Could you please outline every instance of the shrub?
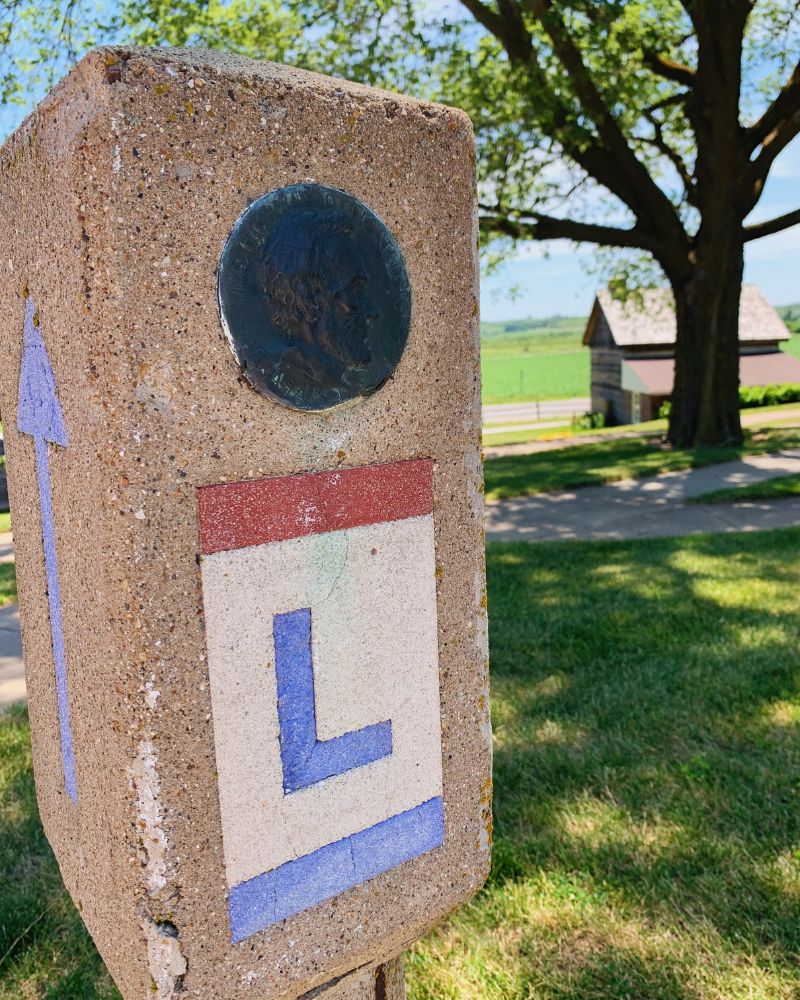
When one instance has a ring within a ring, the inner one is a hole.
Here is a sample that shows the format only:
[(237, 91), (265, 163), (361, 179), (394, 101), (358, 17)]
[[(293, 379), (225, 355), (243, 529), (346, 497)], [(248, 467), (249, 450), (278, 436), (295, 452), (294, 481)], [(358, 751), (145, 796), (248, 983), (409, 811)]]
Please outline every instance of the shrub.
[(606, 427), (606, 418), (604, 413), (597, 411), (585, 413), (578, 417), (573, 418), (573, 428), (577, 430), (581, 430), (600, 429)]
[(765, 386), (739, 387), (740, 404), (741, 408), (750, 408), (776, 405), (795, 402), (800, 402), (800, 384), (777, 384)]
[[(739, 392), (740, 408), (752, 408), (800, 402), (800, 384), (790, 383), (764, 386), (740, 387)], [(671, 402), (667, 400), (661, 404), (657, 412), (659, 418), (668, 419), (671, 411)]]

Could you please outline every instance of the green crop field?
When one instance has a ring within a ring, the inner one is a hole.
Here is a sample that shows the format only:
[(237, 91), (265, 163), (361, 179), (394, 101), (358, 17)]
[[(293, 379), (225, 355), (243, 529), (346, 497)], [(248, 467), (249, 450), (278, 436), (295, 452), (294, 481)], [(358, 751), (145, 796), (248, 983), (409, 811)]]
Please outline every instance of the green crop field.
[(800, 358), (800, 333), (799, 333), (792, 336), (790, 340), (782, 345), (783, 350), (797, 358)]
[[(590, 352), (581, 343), (587, 320), (583, 317), (557, 317), (536, 320), (521, 320), (482, 324), (482, 354), (483, 402), (488, 404), (565, 398), (590, 395)], [(800, 304), (778, 307), (778, 312), (795, 335), (783, 346), (787, 352), (800, 359)]]
[(483, 403), (494, 403), (565, 398), (589, 395), (589, 351), (580, 344), (586, 321), (584, 317), (554, 317), (549, 319), (515, 321), (482, 324)]

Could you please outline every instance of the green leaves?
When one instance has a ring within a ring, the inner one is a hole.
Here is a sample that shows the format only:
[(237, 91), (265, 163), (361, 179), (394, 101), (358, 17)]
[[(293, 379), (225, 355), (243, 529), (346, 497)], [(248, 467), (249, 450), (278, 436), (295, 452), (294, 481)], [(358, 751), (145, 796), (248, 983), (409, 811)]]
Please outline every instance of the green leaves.
[[(800, 41), (800, 5), (794, 0), (724, 0), (725, 12), (709, 0), (528, 0), (465, 0), (436, 5), (421, 0), (226, 0), (96, 0), (8, 0), (0, 21), (0, 95), (6, 103), (40, 94), (87, 46), (97, 41), (217, 47), (263, 59), (276, 60), (463, 107), (473, 120), (478, 148), (480, 201), (494, 210), (485, 214), (482, 231), (489, 240), (504, 237), (492, 250), (504, 254), (513, 243), (503, 220), (536, 214), (633, 230), (632, 243), (656, 257), (672, 278), (700, 228), (709, 191), (701, 191), (699, 157), (716, 155), (712, 124), (720, 119), (719, 100), (736, 100), (739, 54), (743, 69), (740, 117), (747, 124), (760, 116), (788, 76)], [(763, 177), (754, 197), (740, 196), (730, 210), (745, 212), (763, 188)], [(719, 81), (714, 60), (723, 60), (733, 77)], [(603, 269), (614, 274), (619, 256), (602, 260)], [(747, 20), (742, 49), (741, 34), (725, 26)], [(620, 274), (632, 273), (630, 253)], [(741, 174), (747, 174), (748, 162), (743, 153)], [(564, 238), (575, 238), (576, 232), (565, 227)]]

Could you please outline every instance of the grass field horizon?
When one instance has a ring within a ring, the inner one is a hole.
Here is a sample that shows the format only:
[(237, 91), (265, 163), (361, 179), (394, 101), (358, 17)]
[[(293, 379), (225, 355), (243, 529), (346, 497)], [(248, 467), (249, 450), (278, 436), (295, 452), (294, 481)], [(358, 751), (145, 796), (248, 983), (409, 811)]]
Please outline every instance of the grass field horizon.
[(580, 317), (552, 317), (547, 319), (481, 323), (481, 360), (483, 383), (483, 400), (484, 404), (567, 398), (589, 395), (589, 351), (580, 344), (586, 321)]
[[(481, 341), (483, 388), (483, 404), (492, 404), (583, 397), (590, 395), (590, 351), (581, 344), (588, 317), (555, 315), (550, 317), (488, 322), (481, 323)], [(789, 353), (800, 359), (800, 303), (775, 307), (794, 335), (783, 347)]]

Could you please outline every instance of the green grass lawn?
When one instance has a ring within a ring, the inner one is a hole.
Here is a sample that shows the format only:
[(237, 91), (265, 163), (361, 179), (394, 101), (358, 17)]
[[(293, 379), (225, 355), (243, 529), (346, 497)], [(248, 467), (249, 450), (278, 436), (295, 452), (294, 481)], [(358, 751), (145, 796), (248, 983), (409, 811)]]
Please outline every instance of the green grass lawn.
[(568, 398), (576, 396), (588, 396), (590, 390), (589, 353), (587, 349), (567, 353), (508, 357), (486, 357), (482, 358), (483, 403), (491, 403)]
[[(613, 543), (491, 544), (487, 550), (495, 739), (495, 842), (493, 871), (486, 889), (410, 953), (407, 963), (410, 1000), (796, 1000), (800, 993), (800, 606), (797, 600), (800, 529), (776, 532)], [(63, 888), (36, 814), (25, 713), (15, 709), (0, 720), (0, 998), (93, 1000), (117, 997)]]
[[(481, 348), (484, 403), (500, 403), (588, 396), (590, 391), (590, 351), (580, 343), (587, 323), (587, 317), (554, 317), (540, 320), (525, 320), (482, 324)], [(787, 306), (782, 310), (791, 328), (800, 330), (800, 306)], [(783, 345), (784, 350), (800, 359), (800, 332)]]
[(696, 503), (711, 503), (740, 502), (753, 500), (770, 499), (776, 499), (800, 496), (800, 475), (793, 474), (771, 478), (759, 483), (713, 491), (692, 498), (689, 502)]
[(582, 446), (575, 446), (538, 453), (505, 456), (487, 459), (484, 468), (487, 499), (500, 499), (591, 485), (711, 464), (736, 458), (743, 454), (758, 454), (800, 445), (800, 428), (767, 428), (747, 433), (744, 447), (670, 449), (651, 437), (611, 439)]
[(0, 563), (0, 607), (17, 602), (17, 592), (15, 566), (14, 563)]
[(25, 709), (13, 707), (0, 717), (0, 903), (0, 998), (12, 1000), (104, 1000), (119, 997), (73, 905), (66, 894), (54, 859), (45, 839), (38, 816), (31, 769), (29, 728)]
[(780, 532), (613, 543), (491, 544), (488, 553), (495, 757), (495, 851), (491, 880), (476, 899), (415, 949), (408, 964), (412, 1000), (796, 1000), (800, 991), (800, 609), (797, 599), (800, 529)]

